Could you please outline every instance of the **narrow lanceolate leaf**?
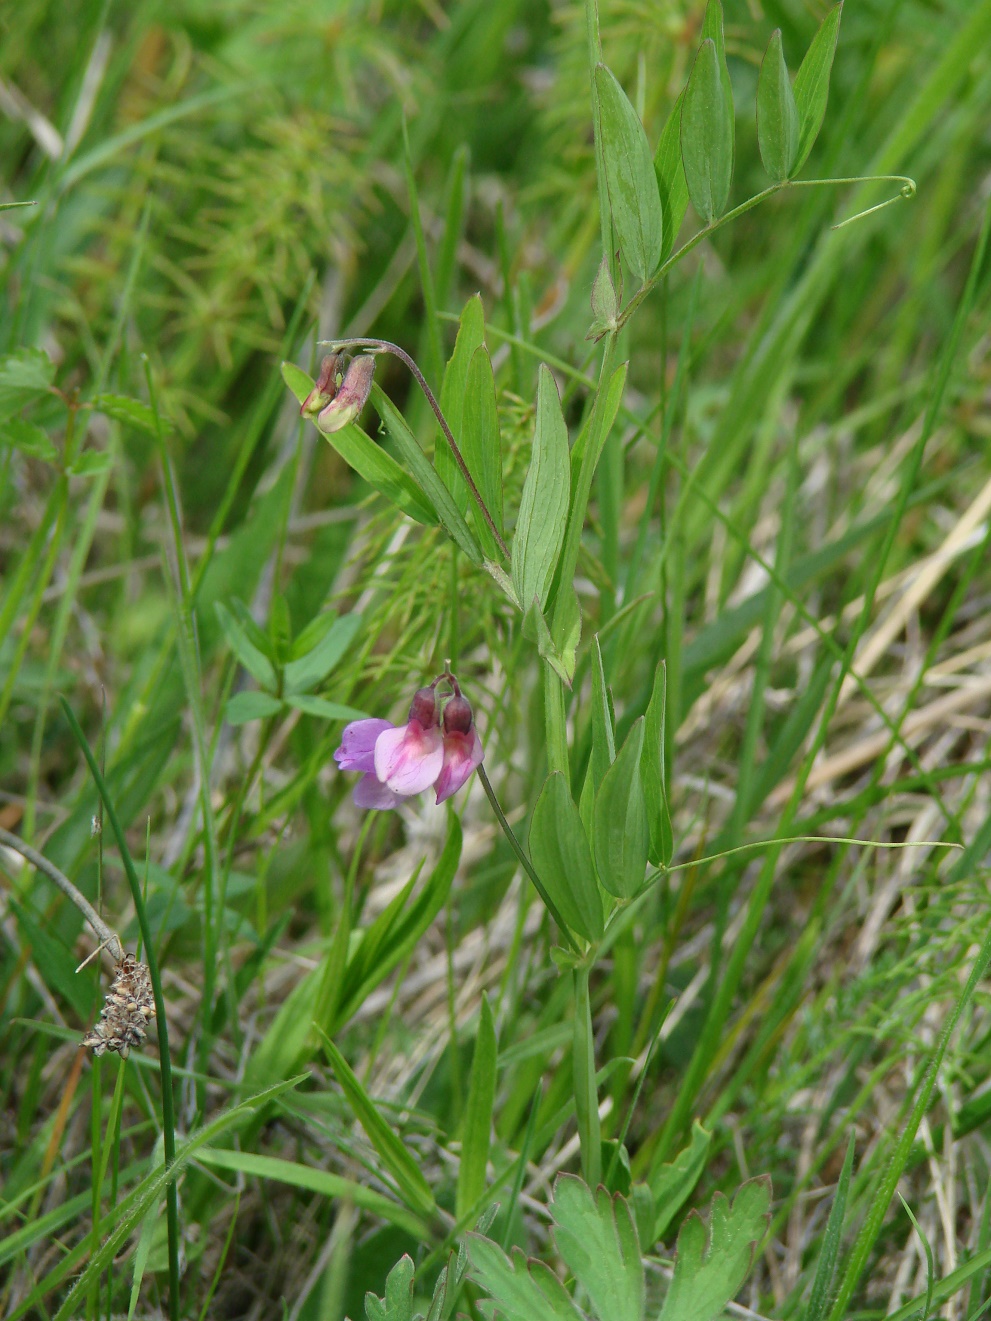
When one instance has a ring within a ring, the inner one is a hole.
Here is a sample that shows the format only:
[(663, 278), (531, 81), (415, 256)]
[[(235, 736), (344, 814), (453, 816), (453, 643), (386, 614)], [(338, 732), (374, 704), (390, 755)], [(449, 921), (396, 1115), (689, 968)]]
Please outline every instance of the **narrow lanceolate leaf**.
[(726, 209), (733, 169), (734, 133), (732, 103), (727, 104), (728, 73), (712, 38), (707, 38), (700, 46), (684, 95), (681, 120), (681, 148), (688, 193), (697, 213), (705, 225), (711, 225)]
[(721, 1315), (727, 1303), (733, 1299), (750, 1273), (757, 1245), (766, 1232), (771, 1198), (771, 1182), (766, 1175), (742, 1184), (731, 1205), (723, 1194), (717, 1192), (712, 1201), (708, 1228), (697, 1210), (689, 1213), (678, 1235), (675, 1271), (658, 1321), (711, 1321)]
[(589, 941), (601, 940), (604, 930), (602, 903), (593, 867), (591, 852), (584, 826), (563, 774), (555, 771), (547, 778), (533, 813), (529, 836), (529, 851), (536, 870), (559, 911), (573, 931)]
[(611, 211), (616, 234), (622, 253), (634, 275), (644, 283), (659, 265), (663, 233), (661, 204), (649, 146), (640, 120), (616, 78), (604, 64), (598, 64), (594, 73), (600, 108), (605, 169)]
[(459, 1221), (482, 1198), (487, 1182), (486, 1173), (489, 1151), (496, 1078), (497, 1048), (495, 1025), (487, 997), (483, 994), (465, 1111), (461, 1158), (456, 1193), (456, 1217)]
[(272, 662), (249, 637), (247, 632), (222, 603), (216, 602), (215, 611), (226, 641), (238, 660), (263, 688), (272, 689), (276, 688), (276, 675)]
[(593, 843), (595, 863), (600, 882), (606, 891), (618, 898), (631, 898), (642, 888), (645, 877), (649, 844), (649, 834), (640, 768), (640, 758), (644, 735), (644, 720), (642, 716), (633, 726), (622, 749), (606, 774), (596, 795), (593, 816)]
[(353, 613), (334, 620), (320, 640), (307, 652), (299, 658), (291, 661), (286, 665), (284, 676), (286, 693), (294, 695), (307, 693), (331, 673), (350, 646), (361, 625), (361, 614)]
[(799, 120), (798, 151), (791, 173), (796, 174), (808, 158), (822, 125), (828, 99), (830, 75), (837, 42), (842, 10), (841, 2), (827, 13), (809, 48), (796, 76), (794, 87), (794, 94)]
[[(503, 533), (503, 460), (494, 375), (487, 348), (483, 345), (475, 350), (467, 371), (461, 420), (460, 442), (463, 456), (485, 504), (499, 531)], [(498, 549), (490, 527), (473, 501), (470, 508), (479, 540), (487, 557), (494, 560)]]
[(593, 1194), (583, 1181), (571, 1175), (561, 1175), (556, 1179), (551, 1212), (555, 1225), (553, 1235), (558, 1251), (571, 1272), (587, 1294), (596, 1316), (614, 1321), (642, 1321), (645, 1298), (643, 1267), (636, 1227), (627, 1201), (619, 1195), (611, 1196), (602, 1185)]
[[(443, 413), (465, 459), (465, 428), (464, 411), (468, 373), (474, 354), (484, 344), (484, 311), (480, 295), (476, 294), (465, 304), (460, 320), (454, 351), (445, 369), (439, 402)], [(459, 510), (463, 514), (468, 510), (470, 499), (468, 489), (446, 438), (438, 434), (434, 452), (434, 466), (452, 495)]]
[(855, 1134), (851, 1132), (845, 1158), (822, 1241), (814, 1280), (804, 1321), (822, 1321), (828, 1310), (836, 1264), (838, 1257), (846, 1210), (847, 1199), (853, 1168), (855, 1148)]
[(597, 634), (593, 640), (590, 658), (592, 677), (592, 705), (591, 709), (592, 743), (591, 753), (580, 800), (580, 814), (590, 836), (594, 828), (593, 821), (594, 803), (605, 776), (616, 757), (614, 723), (610, 697), (605, 679), (599, 639)]
[(673, 854), (673, 836), (666, 791), (664, 749), (665, 738), (666, 664), (662, 659), (656, 668), (652, 695), (646, 712), (644, 744), (641, 756), (641, 770), (650, 837), (649, 859), (655, 866), (668, 866)]
[(687, 209), (689, 197), (682, 156), (681, 139), (681, 119), (684, 96), (683, 90), (671, 111), (660, 137), (654, 157), (654, 168), (660, 194), (663, 222), (662, 261), (667, 259), (673, 249)]
[(564, 538), (570, 495), (570, 461), (567, 431), (555, 382), (548, 368), (542, 364), (539, 372), (535, 431), (529, 468), (524, 484), (519, 515), (512, 547), (512, 577), (517, 596), (525, 612), (535, 598), (544, 608)]
[(788, 178), (797, 160), (799, 145), (799, 116), (783, 52), (780, 28), (772, 33), (761, 67), (758, 82), (756, 110), (758, 142), (762, 161), (767, 172), (774, 181), (781, 182)]

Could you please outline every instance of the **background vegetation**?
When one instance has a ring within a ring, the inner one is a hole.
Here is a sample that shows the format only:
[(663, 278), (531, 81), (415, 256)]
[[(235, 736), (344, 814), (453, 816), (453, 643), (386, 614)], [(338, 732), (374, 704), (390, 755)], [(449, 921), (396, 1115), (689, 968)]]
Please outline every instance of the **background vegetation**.
[[(284, 358), (315, 374), (318, 338), (375, 333), (406, 347), (438, 390), (464, 302), (480, 290), (497, 384), (509, 522), (528, 466), (539, 363), (553, 368), (575, 439), (602, 350), (585, 339), (601, 252), (584, 5), (527, 0), (186, 0), (128, 5), (21, 0), (0, 10), (0, 201), (38, 201), (0, 216), (0, 821), (65, 871), (135, 949), (138, 918), (92, 778), (56, 698), (63, 693), (101, 761), (143, 885), (168, 1008), (180, 1140), (203, 1133), (179, 1180), (183, 1317), (357, 1317), (403, 1252), (412, 1255), (423, 1310), (462, 1215), (491, 1189), (491, 1237), (556, 1261), (546, 1222), (553, 1175), (580, 1169), (572, 1063), (574, 986), (550, 952), (560, 941), (475, 781), (453, 803), (461, 831), (427, 794), (396, 813), (359, 814), (331, 758), (343, 723), (287, 706), (244, 725), (224, 720), (228, 699), (255, 686), (227, 644), (222, 621), (242, 603), (275, 656), (329, 610), (362, 618), (318, 697), (401, 722), (411, 694), (450, 658), (475, 709), (490, 778), (522, 838), (548, 771), (541, 670), (508, 600), (441, 532), (400, 517), (300, 417), (278, 374)], [(575, 799), (593, 746), (595, 633), (621, 740), (647, 706), (658, 659), (666, 660), (668, 785), (677, 865), (758, 840), (778, 843), (663, 874), (609, 940), (590, 977), (602, 1138), (626, 1142), (604, 1173), (625, 1192), (684, 1150), (697, 1155), (684, 1197), (647, 1255), (648, 1292), (662, 1295), (684, 1211), (765, 1172), (775, 1190), (768, 1233), (733, 1315), (808, 1319), (829, 1253), (844, 1316), (977, 1318), (986, 1306), (991, 1237), (988, 995), (966, 986), (989, 930), (991, 370), (985, 237), (991, 162), (991, 4), (986, 0), (848, 0), (826, 116), (806, 177), (910, 174), (919, 194), (837, 231), (829, 226), (898, 192), (891, 184), (786, 191), (697, 246), (619, 335), (627, 389), (596, 478), (577, 574), (584, 633), (567, 711)], [(160, 1069), (154, 1047), (96, 1061), (78, 1043), (97, 1016), (108, 980), (78, 913), (39, 872), (0, 851), (0, 1312), (54, 1316), (89, 1260), (71, 1315), (156, 1315), (168, 1295)], [(630, 94), (653, 147), (692, 66), (704, 8), (693, 0), (599, 0), (602, 56)], [(794, 72), (826, 9), (800, 0), (726, 0), (726, 51), (737, 113), (733, 205), (764, 187), (753, 114), (759, 63), (775, 26)], [(427, 447), (435, 426), (398, 362), (381, 359), (377, 379)], [(477, 1040), (496, 1044), (487, 1174), (477, 1174)], [(404, 115), (433, 292), (425, 296), (403, 141)], [(795, 835), (962, 844), (886, 851)], [(825, 1230), (851, 1132), (856, 1159), (840, 1213)], [(479, 1288), (466, 1283), (456, 1306), (475, 1310)]]

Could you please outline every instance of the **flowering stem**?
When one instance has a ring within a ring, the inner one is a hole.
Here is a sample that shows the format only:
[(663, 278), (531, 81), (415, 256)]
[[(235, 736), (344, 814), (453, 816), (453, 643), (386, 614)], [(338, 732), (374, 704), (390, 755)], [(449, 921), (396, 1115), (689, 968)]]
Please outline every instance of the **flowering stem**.
[(370, 338), (352, 338), (328, 341), (335, 350), (356, 347), (370, 348), (396, 355), (407, 367), (414, 376), (437, 419), (470, 492), (485, 520), (496, 542), (505, 558), (510, 559), (510, 552), (497, 526), (476, 485), (438, 402), (422, 373), (413, 358), (397, 345), (385, 340)]
[(483, 765), (479, 764), (477, 773), (498, 821), (521, 865), (533, 884), (544, 904), (558, 926), (566, 942), (573, 952), (577, 954), (581, 952), (575, 942), (570, 931), (544, 887), (501, 808)]

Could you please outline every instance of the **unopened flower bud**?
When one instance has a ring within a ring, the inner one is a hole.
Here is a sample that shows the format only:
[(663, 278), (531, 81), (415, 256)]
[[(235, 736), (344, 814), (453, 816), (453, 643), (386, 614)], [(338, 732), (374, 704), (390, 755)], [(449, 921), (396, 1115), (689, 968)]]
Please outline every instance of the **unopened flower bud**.
[(366, 354), (351, 360), (337, 393), (321, 411), (316, 421), (318, 428), (326, 434), (338, 431), (357, 418), (365, 404), (370, 393), (375, 364), (374, 357)]
[(459, 694), (450, 699), (445, 706), (443, 716), (443, 725), (445, 734), (468, 734), (472, 728), (473, 716), (472, 709), (468, 701)]
[(338, 376), (346, 366), (348, 360), (344, 354), (330, 354), (323, 358), (319, 375), (314, 387), (303, 402), (300, 411), (302, 416), (314, 418), (333, 400), (338, 391)]
[(433, 687), (423, 687), (416, 692), (412, 701), (409, 712), (409, 720), (415, 720), (424, 731), (437, 725), (437, 700)]

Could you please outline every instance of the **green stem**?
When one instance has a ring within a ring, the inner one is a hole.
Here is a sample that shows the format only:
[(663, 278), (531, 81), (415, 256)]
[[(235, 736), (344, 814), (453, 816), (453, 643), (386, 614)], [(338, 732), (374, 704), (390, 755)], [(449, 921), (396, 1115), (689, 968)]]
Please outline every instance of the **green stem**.
[(550, 772), (559, 771), (564, 774), (570, 786), (570, 772), (567, 743), (564, 688), (561, 680), (548, 663), (543, 662), (545, 716), (548, 768)]
[(500, 805), (483, 766), (479, 765), (477, 773), (497, 819), (513, 851), (560, 930), (565, 941), (572, 951), (577, 954), (581, 952), (556, 906), (550, 897), (517, 838)]
[[(129, 885), (141, 934), (155, 1002), (161, 1069), (163, 1142), (166, 1169), (173, 1164), (176, 1156), (175, 1137), (175, 1116), (170, 1052), (165, 1004), (156, 953), (140, 883), (127, 844), (126, 837), (105, 781), (84, 733), (66, 699), (60, 695), (59, 700), (66, 718), (84, 756), (114, 832)], [(167, 1214), (170, 1321), (180, 1321), (178, 1196), (176, 1182), (173, 1178), (167, 1185)]]

